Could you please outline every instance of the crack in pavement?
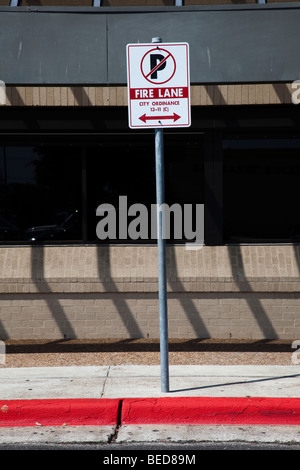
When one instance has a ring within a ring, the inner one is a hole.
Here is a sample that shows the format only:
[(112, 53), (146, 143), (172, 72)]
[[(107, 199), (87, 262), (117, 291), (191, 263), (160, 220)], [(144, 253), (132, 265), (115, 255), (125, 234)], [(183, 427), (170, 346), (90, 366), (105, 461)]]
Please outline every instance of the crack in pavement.
[(104, 398), (103, 397), (105, 391), (105, 388), (109, 375), (111, 367), (112, 366), (108, 366), (107, 372), (105, 377), (102, 389), (100, 396), (100, 398)]

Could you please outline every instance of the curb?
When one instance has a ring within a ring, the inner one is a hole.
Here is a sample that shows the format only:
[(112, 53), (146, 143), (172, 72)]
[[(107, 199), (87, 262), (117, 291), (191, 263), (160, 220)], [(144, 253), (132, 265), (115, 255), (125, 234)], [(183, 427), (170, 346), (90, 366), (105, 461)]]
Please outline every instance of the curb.
[(140, 425), (144, 424), (185, 425), (225, 424), (280, 425), (300, 425), (300, 398), (224, 397), (183, 397), (163, 398), (87, 399), (13, 400), (0, 400), (0, 427), (44, 426), (83, 425)]
[(195, 398), (191, 397), (181, 398), (173, 398), (127, 399), (123, 401), (121, 422), (125, 425), (134, 424), (185, 424), (189, 425), (212, 424), (245, 424), (268, 425), (300, 425), (300, 398), (268, 398), (254, 397), (250, 398), (242, 397), (220, 397)]
[(61, 399), (41, 400), (37, 399), (35, 400), (0, 400), (0, 427), (31, 426), (36, 426), (40, 425), (45, 426), (80, 425), (114, 425), (118, 422), (120, 399)]

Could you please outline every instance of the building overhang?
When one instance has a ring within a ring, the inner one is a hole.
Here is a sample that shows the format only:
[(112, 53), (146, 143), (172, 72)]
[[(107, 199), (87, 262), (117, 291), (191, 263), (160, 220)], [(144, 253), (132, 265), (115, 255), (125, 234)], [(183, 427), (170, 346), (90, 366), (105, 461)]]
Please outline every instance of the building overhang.
[(183, 7), (96, 8), (48, 7), (0, 7), (0, 34), (1, 78), (7, 85), (90, 85), (99, 86), (114, 85), (121, 86), (126, 84), (126, 43), (151, 42), (152, 37), (161, 36), (164, 42), (188, 42), (190, 46), (191, 84), (277, 83), (282, 82), (291, 82), (300, 78), (300, 63), (298, 59), (298, 46), (300, 38), (300, 3), (256, 4)]

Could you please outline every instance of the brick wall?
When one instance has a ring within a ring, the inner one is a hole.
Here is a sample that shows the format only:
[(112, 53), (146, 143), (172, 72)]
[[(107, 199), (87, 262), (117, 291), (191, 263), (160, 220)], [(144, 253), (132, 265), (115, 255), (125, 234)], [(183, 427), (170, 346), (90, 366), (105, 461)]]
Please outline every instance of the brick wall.
[[(0, 247), (0, 339), (112, 338), (141, 337), (159, 338), (156, 247), (68, 247)], [(188, 250), (183, 247), (167, 248), (169, 336), (176, 338), (268, 338), (299, 339), (300, 284), (299, 279), (300, 254), (297, 246), (223, 246), (219, 247), (203, 247), (200, 251)], [(71, 87), (7, 86), (7, 106), (127, 106), (127, 87)], [(291, 103), (292, 84), (275, 84), (193, 85), (191, 89), (192, 104), (196, 106)]]
[[(143, 247), (92, 247), (71, 246), (67, 247), (0, 247), (0, 339), (108, 338), (159, 337), (159, 322), (157, 284), (157, 247)], [(188, 250), (181, 246), (167, 247), (169, 335), (174, 338), (267, 338), (300, 339), (300, 283), (299, 279), (300, 247), (290, 246), (260, 246), (204, 247), (198, 250)]]
[[(7, 96), (6, 105), (11, 106), (127, 106), (127, 87), (123, 86), (110, 86), (106, 87), (86, 86), (7, 86), (6, 89)], [(191, 85), (191, 103), (195, 106), (224, 105), (253, 105), (276, 104), (291, 104), (292, 101), (291, 96), (294, 90), (291, 83), (286, 83), (260, 84), (255, 84), (202, 85)]]

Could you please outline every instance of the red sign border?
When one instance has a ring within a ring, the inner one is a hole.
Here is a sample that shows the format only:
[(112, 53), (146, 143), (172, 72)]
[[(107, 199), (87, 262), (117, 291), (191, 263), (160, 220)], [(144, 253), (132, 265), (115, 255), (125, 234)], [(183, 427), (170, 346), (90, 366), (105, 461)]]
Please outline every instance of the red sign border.
[(130, 91), (131, 87), (130, 82), (130, 58), (129, 47), (144, 47), (148, 46), (153, 48), (153, 43), (138, 43), (134, 44), (132, 43), (127, 45), (127, 77), (128, 81), (127, 85), (128, 91), (128, 95), (129, 127), (133, 129), (161, 128), (171, 127), (172, 128), (177, 127), (182, 128), (191, 126), (190, 100), (190, 81), (189, 58), (189, 53), (188, 55), (189, 47), (189, 43), (161, 43), (160, 45), (161, 47), (176, 46), (185, 46), (186, 50), (187, 64), (186, 70), (187, 82), (187, 86), (189, 90), (188, 103), (189, 112), (188, 113), (188, 122), (184, 124), (165, 124), (159, 127), (157, 124), (151, 125), (133, 125), (132, 122), (131, 101), (130, 96)]

